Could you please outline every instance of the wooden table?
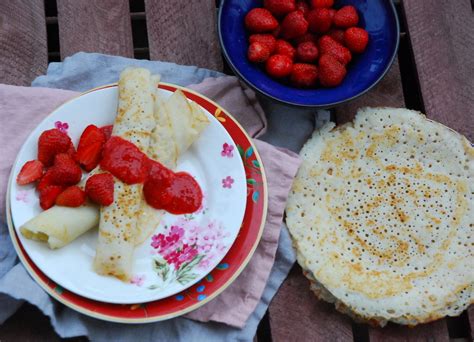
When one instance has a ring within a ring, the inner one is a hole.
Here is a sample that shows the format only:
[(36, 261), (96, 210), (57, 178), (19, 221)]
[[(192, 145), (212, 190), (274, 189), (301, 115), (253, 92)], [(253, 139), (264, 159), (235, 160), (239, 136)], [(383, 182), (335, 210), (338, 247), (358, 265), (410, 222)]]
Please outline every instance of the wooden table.
[[(61, 60), (79, 51), (97, 52), (130, 57), (169, 61), (229, 72), (220, 53), (216, 32), (216, 0), (175, 1), (169, 0), (14, 0), (0, 2), (0, 83), (28, 86), (35, 77), (45, 73), (48, 62)], [(401, 22), (401, 42), (397, 60), (385, 78), (370, 92), (354, 101), (334, 109), (336, 121), (341, 123), (351, 119), (357, 108), (367, 105), (405, 107), (422, 111), (429, 117), (455, 129), (474, 141), (474, 19), (472, 0), (406, 0), (395, 1)], [(472, 341), (474, 328), (474, 306), (457, 318), (445, 319), (411, 329), (391, 323), (383, 330), (355, 323), (335, 310), (332, 305), (319, 301), (310, 293), (308, 281), (303, 277), (299, 266), (295, 265), (272, 302), (255, 336), (258, 341), (400, 341)], [(0, 327), (0, 341), (59, 340), (47, 319), (34, 307), (26, 305)]]

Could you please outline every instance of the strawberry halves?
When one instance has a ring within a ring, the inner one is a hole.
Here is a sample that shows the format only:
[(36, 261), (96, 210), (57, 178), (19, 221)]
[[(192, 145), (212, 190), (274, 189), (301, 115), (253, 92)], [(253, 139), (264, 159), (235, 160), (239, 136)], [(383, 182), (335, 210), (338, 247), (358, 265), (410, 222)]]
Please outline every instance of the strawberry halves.
[(103, 145), (107, 139), (105, 129), (100, 129), (94, 125), (88, 125), (82, 134), (79, 143), (76, 155), (76, 159), (85, 170), (89, 172), (95, 168), (99, 163), (101, 158)]
[(103, 206), (107, 206), (113, 203), (114, 197), (114, 179), (112, 175), (108, 173), (103, 173), (101, 174), (96, 174), (90, 177), (89, 178), (86, 183), (85, 190), (90, 199), (94, 202)]
[(18, 185), (25, 185), (34, 182), (38, 180), (42, 177), (43, 173), (43, 163), (37, 160), (32, 160), (25, 163), (19, 173), (16, 179)]
[(56, 199), (63, 190), (63, 187), (58, 185), (50, 185), (41, 190), (39, 196), (40, 205), (43, 210), (46, 210), (52, 207), (55, 203)]
[(67, 188), (62, 192), (58, 195), (55, 201), (56, 205), (63, 206), (72, 207), (76, 207), (80, 206), (85, 203), (86, 198), (86, 194), (79, 186), (74, 185)]

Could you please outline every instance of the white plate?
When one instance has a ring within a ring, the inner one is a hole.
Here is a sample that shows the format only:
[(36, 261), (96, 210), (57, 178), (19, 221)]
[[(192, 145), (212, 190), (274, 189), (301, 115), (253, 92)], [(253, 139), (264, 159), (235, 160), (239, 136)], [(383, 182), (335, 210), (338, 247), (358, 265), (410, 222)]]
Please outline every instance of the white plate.
[[(203, 108), (211, 123), (189, 150), (179, 159), (177, 170), (188, 172), (196, 178), (202, 188), (204, 196), (202, 211), (191, 215), (179, 215), (165, 214), (153, 236), (135, 249), (134, 276), (130, 283), (124, 283), (112, 277), (102, 276), (95, 273), (92, 268), (97, 239), (97, 229), (93, 229), (66, 246), (58, 250), (50, 250), (46, 244), (30, 240), (24, 238), (18, 230), (21, 225), (41, 212), (38, 197), (33, 186), (22, 186), (12, 183), (10, 200), (13, 223), (26, 251), (36, 265), (50, 278), (63, 287), (79, 295), (99, 301), (119, 304), (147, 302), (164, 298), (177, 293), (195, 284), (213, 269), (225, 255), (233, 243), (238, 233), (242, 222), (246, 204), (247, 188), (244, 168), (235, 144), (231, 137), (213, 116)], [(117, 107), (117, 86), (111, 86), (86, 93), (62, 105), (43, 121), (30, 135), (22, 147), (13, 167), (14, 178), (18, 174), (23, 164), (29, 160), (36, 159), (38, 137), (45, 130), (55, 127), (68, 127), (68, 132), (76, 146), (80, 136), (85, 127), (90, 124), (101, 126), (113, 123)], [(165, 262), (164, 255), (182, 248), (185, 242), (195, 250), (186, 254), (194, 261), (181, 263), (178, 273), (175, 269), (178, 264), (169, 257), (170, 263)], [(180, 238), (176, 244), (160, 254), (158, 234), (170, 235), (178, 234)], [(172, 95), (170, 91), (159, 89), (165, 97)]]

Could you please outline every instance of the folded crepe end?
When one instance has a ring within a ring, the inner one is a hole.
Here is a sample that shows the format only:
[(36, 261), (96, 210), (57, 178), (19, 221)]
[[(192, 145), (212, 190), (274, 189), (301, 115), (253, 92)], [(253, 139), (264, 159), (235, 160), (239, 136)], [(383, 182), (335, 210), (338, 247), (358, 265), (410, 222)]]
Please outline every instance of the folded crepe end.
[(52, 236), (42, 231), (34, 231), (24, 226), (23, 225), (20, 229), (21, 234), (26, 238), (29, 239), (41, 242), (46, 242), (51, 249), (57, 249), (62, 247), (65, 245), (64, 241), (63, 241)]

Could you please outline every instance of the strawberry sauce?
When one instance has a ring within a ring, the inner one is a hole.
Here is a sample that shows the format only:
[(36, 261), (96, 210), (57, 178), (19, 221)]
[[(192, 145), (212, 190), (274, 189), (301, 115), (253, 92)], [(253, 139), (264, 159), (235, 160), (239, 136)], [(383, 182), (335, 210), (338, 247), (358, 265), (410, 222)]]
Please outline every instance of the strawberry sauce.
[(147, 156), (143, 153), (132, 143), (119, 137), (112, 136), (104, 146), (103, 153), (103, 158), (100, 163), (101, 169), (108, 171), (127, 184), (132, 184), (143, 183), (147, 177)]
[[(184, 214), (194, 212), (200, 208), (202, 201), (202, 192), (196, 180), (189, 174), (185, 172), (179, 172), (166, 176), (168, 177), (158, 179), (152, 176), (145, 182), (143, 191), (146, 200), (148, 204), (157, 209), (163, 209), (173, 214)], [(164, 167), (161, 164), (157, 163), (162, 167)]]
[(143, 190), (145, 199), (149, 205), (157, 209), (163, 209), (174, 214), (184, 214), (194, 212), (200, 208), (202, 203), (202, 191), (196, 180), (189, 174), (185, 172), (179, 172), (175, 173), (158, 162), (150, 159), (132, 143), (119, 137), (112, 136), (105, 145), (103, 151), (103, 158), (100, 164), (101, 168), (109, 172), (122, 181), (129, 184), (145, 183)]

